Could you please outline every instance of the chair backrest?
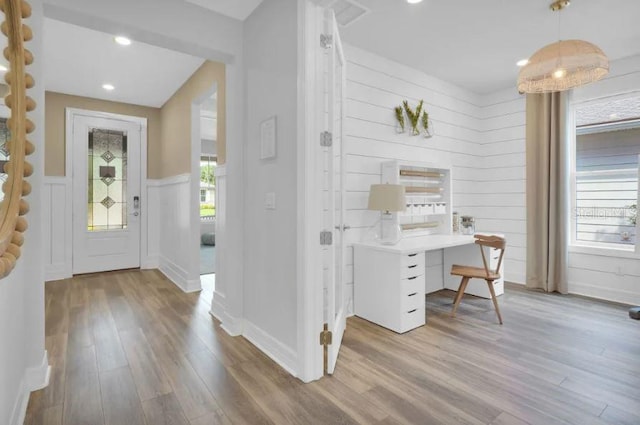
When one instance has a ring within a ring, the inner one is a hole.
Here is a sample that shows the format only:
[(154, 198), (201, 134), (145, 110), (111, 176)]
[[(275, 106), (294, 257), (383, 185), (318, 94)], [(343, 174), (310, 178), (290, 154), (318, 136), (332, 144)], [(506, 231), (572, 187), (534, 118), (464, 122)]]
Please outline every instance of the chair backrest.
[[(506, 245), (506, 240), (502, 237), (494, 235), (489, 235), (475, 234), (475, 243), (479, 245), (482, 256), (483, 262), (487, 277), (489, 277), (491, 273), (499, 274), (500, 269), (504, 254)], [(501, 250), (498, 262), (495, 270), (490, 270), (483, 247), (485, 246)]]

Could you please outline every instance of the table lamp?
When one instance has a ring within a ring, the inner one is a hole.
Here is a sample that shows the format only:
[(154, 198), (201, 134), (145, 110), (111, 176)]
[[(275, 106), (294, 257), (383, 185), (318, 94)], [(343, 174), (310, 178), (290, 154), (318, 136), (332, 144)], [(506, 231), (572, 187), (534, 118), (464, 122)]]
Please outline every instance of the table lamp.
[(405, 187), (402, 185), (386, 184), (376, 184), (371, 185), (368, 202), (368, 209), (381, 212), (380, 220), (373, 225), (373, 228), (379, 230), (375, 232), (377, 241), (386, 245), (393, 245), (399, 242), (402, 237), (401, 229), (398, 221), (394, 219), (393, 212), (405, 211), (406, 206), (405, 193)]

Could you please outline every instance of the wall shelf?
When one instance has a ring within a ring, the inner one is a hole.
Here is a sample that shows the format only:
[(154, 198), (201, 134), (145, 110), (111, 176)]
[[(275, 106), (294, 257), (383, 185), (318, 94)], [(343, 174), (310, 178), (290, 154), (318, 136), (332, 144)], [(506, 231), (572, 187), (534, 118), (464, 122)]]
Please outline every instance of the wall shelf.
[(451, 234), (451, 207), (452, 203), (451, 178), (451, 172), (450, 168), (427, 163), (404, 162), (395, 160), (382, 163), (382, 182), (387, 183), (404, 185), (406, 197), (406, 211), (394, 214), (393, 218), (400, 226), (404, 236), (420, 236), (430, 234)]

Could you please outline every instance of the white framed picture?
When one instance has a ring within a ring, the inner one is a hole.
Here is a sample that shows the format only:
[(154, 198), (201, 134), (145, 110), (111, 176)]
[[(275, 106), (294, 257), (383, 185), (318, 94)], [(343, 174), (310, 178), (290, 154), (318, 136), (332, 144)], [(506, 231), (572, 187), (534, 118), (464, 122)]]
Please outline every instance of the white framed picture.
[(260, 159), (272, 159), (276, 157), (277, 133), (277, 123), (276, 116), (273, 116), (260, 123)]

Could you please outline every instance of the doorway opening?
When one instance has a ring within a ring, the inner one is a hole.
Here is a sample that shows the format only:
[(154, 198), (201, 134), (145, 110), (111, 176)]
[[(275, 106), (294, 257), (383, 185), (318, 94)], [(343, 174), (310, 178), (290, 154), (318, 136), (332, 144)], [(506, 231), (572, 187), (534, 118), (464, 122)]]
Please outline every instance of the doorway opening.
[(215, 240), (216, 206), (215, 174), (217, 163), (217, 90), (200, 104), (200, 156), (199, 203), (200, 229), (200, 276), (215, 274), (215, 263), (216, 245)]

